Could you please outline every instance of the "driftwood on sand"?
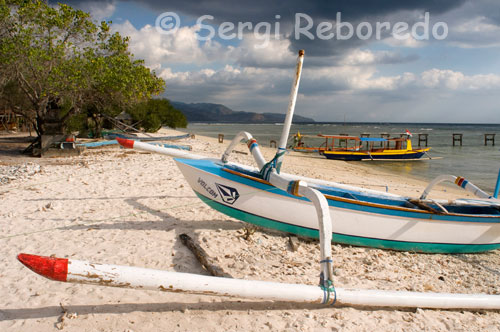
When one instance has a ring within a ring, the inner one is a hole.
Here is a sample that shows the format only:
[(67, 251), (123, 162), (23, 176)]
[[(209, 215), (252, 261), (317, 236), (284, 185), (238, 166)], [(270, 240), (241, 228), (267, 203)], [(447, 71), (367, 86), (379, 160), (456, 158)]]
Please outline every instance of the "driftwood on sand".
[(232, 276), (224, 271), (224, 270), (215, 264), (213, 259), (209, 256), (203, 248), (194, 242), (192, 238), (186, 234), (180, 234), (179, 237), (184, 245), (190, 249), (198, 260), (202, 265), (211, 275), (219, 277), (223, 277), (232, 278)]

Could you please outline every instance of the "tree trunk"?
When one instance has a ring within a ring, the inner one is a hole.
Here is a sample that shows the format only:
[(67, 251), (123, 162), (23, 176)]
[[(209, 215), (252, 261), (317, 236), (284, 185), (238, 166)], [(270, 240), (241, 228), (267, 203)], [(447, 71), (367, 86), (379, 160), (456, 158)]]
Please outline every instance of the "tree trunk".
[(92, 118), (95, 124), (95, 129), (94, 138), (101, 138), (102, 136), (103, 122), (103, 118), (99, 115), (94, 113)]
[(44, 134), (44, 117), (43, 117), (37, 112), (35, 129), (37, 133), (37, 136), (42, 137), (40, 136)]

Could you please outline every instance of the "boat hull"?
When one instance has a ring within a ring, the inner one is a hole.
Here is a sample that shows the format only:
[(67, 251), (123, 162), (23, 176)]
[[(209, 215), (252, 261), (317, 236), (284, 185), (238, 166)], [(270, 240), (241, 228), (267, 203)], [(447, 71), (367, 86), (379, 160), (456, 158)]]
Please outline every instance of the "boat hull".
[(326, 158), (336, 160), (350, 161), (373, 160), (406, 160), (419, 159), (424, 156), (425, 152), (423, 151), (417, 151), (401, 153), (372, 153), (370, 154), (362, 152), (347, 152), (327, 151), (321, 152)]
[(320, 153), (325, 150), (324, 148), (312, 147), (292, 147), (291, 150), (295, 152), (308, 153)]
[[(434, 253), (468, 253), (492, 250), (500, 247), (500, 218), (439, 215), (414, 210), (397, 208), (393, 209), (384, 205), (361, 202), (343, 197), (326, 195), (329, 205), (333, 231), (332, 242), (388, 249)], [(309, 237), (319, 237), (315, 206), (305, 198), (293, 196), (247, 173), (236, 171), (208, 160), (194, 160), (176, 159), (177, 165), (197, 195), (207, 204), (216, 210), (240, 220), (260, 226)]]

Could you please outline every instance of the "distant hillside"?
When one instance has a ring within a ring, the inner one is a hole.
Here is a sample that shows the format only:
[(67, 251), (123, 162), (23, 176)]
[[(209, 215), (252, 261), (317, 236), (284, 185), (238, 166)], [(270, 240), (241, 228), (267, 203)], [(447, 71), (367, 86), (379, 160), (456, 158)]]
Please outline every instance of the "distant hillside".
[[(206, 122), (229, 123), (279, 123), (284, 121), (285, 114), (273, 113), (256, 113), (250, 112), (234, 111), (227, 107), (221, 104), (203, 103), (186, 103), (171, 101), (171, 105), (182, 112), (186, 117), (189, 122)], [(293, 122), (315, 122), (313, 119), (300, 116), (294, 114)]]

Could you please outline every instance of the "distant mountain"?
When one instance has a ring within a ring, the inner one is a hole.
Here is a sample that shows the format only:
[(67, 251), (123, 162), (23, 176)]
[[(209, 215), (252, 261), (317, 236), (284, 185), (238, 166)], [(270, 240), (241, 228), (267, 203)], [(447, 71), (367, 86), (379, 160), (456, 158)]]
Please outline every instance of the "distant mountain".
[[(251, 112), (235, 111), (221, 104), (203, 103), (187, 103), (170, 101), (171, 105), (182, 112), (186, 117), (189, 122), (206, 122), (229, 123), (278, 123), (283, 122), (285, 118), (285, 114), (273, 113), (257, 113)], [(294, 115), (293, 122), (297, 123), (302, 122), (315, 122), (313, 119), (296, 115)]]

